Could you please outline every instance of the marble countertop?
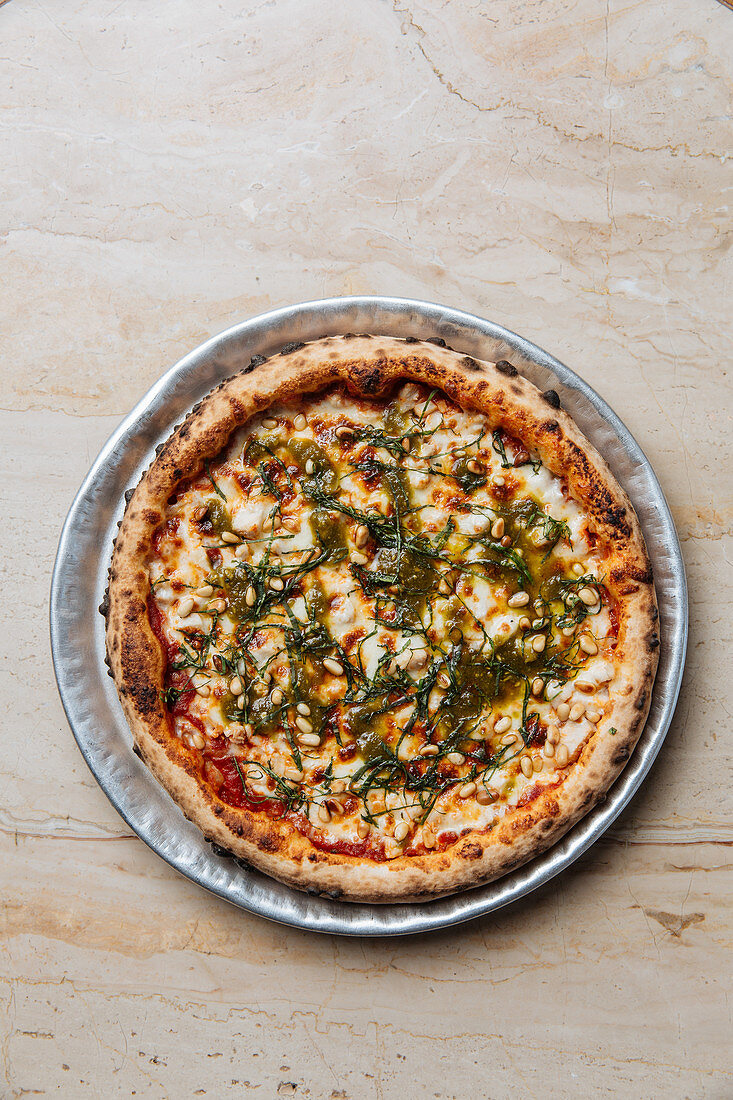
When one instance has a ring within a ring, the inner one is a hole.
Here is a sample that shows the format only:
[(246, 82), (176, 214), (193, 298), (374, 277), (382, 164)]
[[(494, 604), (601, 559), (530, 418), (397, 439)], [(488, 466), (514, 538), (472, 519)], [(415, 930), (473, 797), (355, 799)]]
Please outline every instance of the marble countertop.
[[(2, 1096), (281, 1097), (372, 1100), (412, 1097), (727, 1097), (733, 1093), (730, 1047), (731, 845), (730, 733), (731, 573), (730, 229), (733, 14), (715, 0), (622, 3), (618, 0), (495, 0), (490, 4), (369, 0), (173, 2), (11, 2), (0, 5), (0, 426), (5, 484), (1, 541), (6, 615), (1, 637), (4, 725), (0, 820)], [(435, 299), (492, 318), (544, 346), (588, 379), (626, 421), (656, 468), (678, 526), (690, 582), (691, 626), (688, 668), (674, 725), (649, 779), (621, 819), (573, 868), (523, 903), (467, 926), (416, 938), (368, 941), (321, 937), (268, 924), (210, 896), (173, 872), (131, 834), (93, 781), (72, 739), (55, 688), (46, 634), (49, 578), (61, 522), (83, 475), (109, 432), (164, 369), (207, 336), (267, 308), (311, 298), (363, 292)]]

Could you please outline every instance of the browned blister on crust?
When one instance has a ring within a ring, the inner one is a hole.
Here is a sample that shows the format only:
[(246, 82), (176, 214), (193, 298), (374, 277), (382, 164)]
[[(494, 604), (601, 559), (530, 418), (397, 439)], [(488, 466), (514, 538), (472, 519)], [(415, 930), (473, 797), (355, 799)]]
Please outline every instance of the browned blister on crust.
[[(604, 461), (561, 407), (554, 391), (543, 394), (506, 364), (481, 362), (427, 342), (415, 342), (380, 336), (329, 337), (259, 361), (221, 385), (193, 411), (165, 444), (131, 497), (116, 542), (110, 575), (107, 632), (108, 658), (124, 710), (143, 760), (203, 835), (260, 870), (296, 887), (353, 900), (384, 902), (428, 899), (478, 885), (501, 876), (549, 847), (602, 798), (628, 759), (646, 720), (658, 658), (657, 611), (650, 564), (634, 510)], [(162, 699), (166, 661), (146, 611), (151, 588), (146, 563), (153, 535), (178, 484), (200, 473), (205, 462), (216, 458), (235, 430), (265, 408), (342, 382), (354, 395), (375, 398), (388, 394), (397, 380), (412, 380), (444, 391), (459, 407), (478, 410), (540, 457), (550, 472), (566, 480), (569, 493), (591, 519), (599, 541), (609, 546), (606, 587), (619, 606), (619, 629), (614, 661), (621, 689), (616, 693), (610, 734), (608, 724), (586, 740), (580, 756), (557, 787), (547, 789), (526, 806), (512, 809), (489, 831), (471, 831), (445, 849), (380, 862), (318, 849), (288, 821), (228, 805), (203, 781), (171, 731), (170, 717)]]

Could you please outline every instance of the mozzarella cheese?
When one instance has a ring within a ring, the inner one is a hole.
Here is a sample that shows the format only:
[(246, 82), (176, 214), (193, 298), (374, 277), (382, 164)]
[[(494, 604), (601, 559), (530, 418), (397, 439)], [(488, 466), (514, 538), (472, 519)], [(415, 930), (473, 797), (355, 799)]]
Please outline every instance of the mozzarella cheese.
[(174, 495), (147, 565), (169, 658), (166, 696), (175, 733), (201, 763), (202, 773), (224, 801), (288, 817), (318, 845), (379, 859), (446, 846), (468, 829), (489, 829), (518, 803), (557, 783), (604, 719), (613, 692), (615, 631), (602, 586), (603, 561), (589, 543), (586, 517), (558, 478), (478, 413), (462, 411), (442, 395), (410, 383), (386, 406), (352, 397), (339, 389), (269, 409), (237, 432), (215, 462)]

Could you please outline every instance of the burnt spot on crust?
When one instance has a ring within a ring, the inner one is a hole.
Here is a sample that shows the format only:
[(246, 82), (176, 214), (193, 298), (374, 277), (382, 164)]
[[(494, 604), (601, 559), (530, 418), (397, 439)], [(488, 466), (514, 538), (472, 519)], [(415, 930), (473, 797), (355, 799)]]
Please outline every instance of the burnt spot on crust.
[(135, 487), (133, 487), (125, 491), (124, 496), (125, 502), (128, 504), (135, 492)]
[(357, 381), (360, 388), (364, 393), (372, 395), (377, 393), (381, 386), (382, 382), (382, 374), (378, 368), (373, 369), (359, 370), (357, 373)]
[(473, 371), (481, 370), (480, 365), (476, 360), (469, 356), (465, 356), (461, 361), (461, 365), (468, 370)]
[(640, 584), (647, 584), (653, 582), (653, 573), (650, 565), (644, 569), (631, 565), (611, 569), (611, 579), (622, 594), (630, 594), (637, 591)]
[(347, 332), (349, 333), (343, 334), (342, 339), (345, 340), (351, 340), (356, 338), (356, 334), (352, 332)]
[[(145, 682), (141, 676), (128, 678), (129, 688), (128, 693), (131, 697), (139, 713), (144, 717), (152, 716), (158, 712), (159, 706), (159, 694), (154, 686)], [(123, 671), (125, 666), (123, 653)]]
[(568, 440), (567, 445), (572, 464), (582, 476), (587, 488), (587, 493), (594, 511), (600, 514), (607, 525), (618, 534), (626, 538), (630, 537), (632, 533), (631, 528), (626, 517), (626, 509), (615, 502), (608, 488), (599, 483), (584, 451), (572, 441)]
[(560, 398), (556, 390), (549, 389), (541, 393), (542, 398), (551, 408), (560, 410), (561, 406)]
[(469, 860), (475, 860), (481, 858), (483, 851), (482, 846), (475, 842), (465, 842), (458, 850), (459, 855), (463, 858)]
[(279, 353), (280, 356), (283, 356), (299, 350), (306, 345), (302, 342), (294, 341), (287, 344), (283, 347)]
[(250, 373), (267, 361), (266, 357), (258, 354), (252, 357), (248, 365), (243, 369), (242, 374), (246, 374)]
[(540, 430), (550, 434), (555, 434), (559, 433), (559, 423), (555, 420), (548, 420), (540, 423)]
[(142, 517), (144, 521), (152, 526), (156, 526), (163, 518), (160, 513), (152, 509), (145, 509), (142, 513)]
[(614, 765), (621, 766), (629, 759), (630, 751), (627, 747), (621, 747), (614, 756), (613, 761)]
[(444, 339), (439, 337), (429, 337), (426, 342), (430, 343), (442, 348), (446, 348), (447, 347), (446, 343)]
[(495, 365), (496, 369), (501, 373), (509, 377), (515, 377), (518, 373), (517, 369), (507, 360), (500, 360)]
[(647, 695), (645, 691), (641, 691), (639, 695), (635, 701), (635, 708), (640, 711), (645, 711), (647, 704)]
[(105, 618), (108, 616), (110, 608), (109, 591), (107, 588), (100, 604), (98, 608), (99, 613)]
[(417, 337), (412, 336), (408, 336), (404, 338), (404, 342), (408, 344), (414, 344), (419, 342)]

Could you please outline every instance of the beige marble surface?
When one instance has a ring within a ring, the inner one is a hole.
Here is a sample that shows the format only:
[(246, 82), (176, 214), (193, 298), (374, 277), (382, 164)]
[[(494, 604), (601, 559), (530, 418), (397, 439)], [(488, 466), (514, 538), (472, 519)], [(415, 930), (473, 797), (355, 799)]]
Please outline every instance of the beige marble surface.
[[(518, 0), (255, 2), (15, 0), (0, 6), (0, 438), (4, 475), (1, 566), (6, 617), (0, 636), (3, 731), (0, 800), (2, 1097), (285, 1097), (372, 1100), (412, 1097), (728, 1097), (733, 1095), (731, 1056), (730, 534), (731, 522), (730, 264), (732, 13), (714, 0)], [(676, 517), (689, 573), (692, 619), (689, 664), (678, 713), (661, 758), (628, 813), (574, 868), (533, 898), (470, 926), (420, 938), (375, 942), (319, 937), (269, 925), (210, 897), (172, 871), (133, 837), (94, 783), (74, 745), (55, 691), (47, 641), (47, 590), (60, 524), (81, 478), (108, 433), (164, 368), (211, 333), (273, 305), (352, 292), (394, 293), (443, 301), (495, 319), (539, 342), (587, 377), (617, 409), (651, 457)]]

